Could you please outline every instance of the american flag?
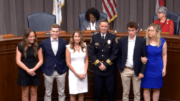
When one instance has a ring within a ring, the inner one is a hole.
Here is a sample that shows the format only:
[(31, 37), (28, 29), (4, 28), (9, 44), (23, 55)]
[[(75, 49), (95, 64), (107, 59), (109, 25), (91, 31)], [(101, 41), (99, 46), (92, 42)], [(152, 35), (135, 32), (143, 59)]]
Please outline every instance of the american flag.
[(157, 13), (157, 9), (161, 6), (164, 6), (164, 0), (157, 0), (156, 3), (156, 8), (155, 12)]
[(102, 4), (103, 12), (107, 14), (108, 15), (107, 19), (109, 23), (113, 21), (117, 16), (117, 7), (116, 0), (102, 0)]

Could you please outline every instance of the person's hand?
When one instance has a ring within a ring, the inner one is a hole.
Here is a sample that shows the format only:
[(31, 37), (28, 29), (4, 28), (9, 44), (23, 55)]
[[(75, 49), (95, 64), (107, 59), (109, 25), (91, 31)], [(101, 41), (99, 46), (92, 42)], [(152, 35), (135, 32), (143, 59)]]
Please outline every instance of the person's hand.
[(162, 71), (162, 75), (163, 77), (166, 76), (166, 70), (164, 68)]
[(141, 57), (141, 62), (144, 64), (146, 64), (148, 59), (145, 57)]
[(106, 69), (106, 68), (102, 62), (100, 62), (101, 64), (99, 67), (99, 68), (101, 71), (105, 71)]
[(82, 79), (85, 79), (86, 75), (85, 73), (83, 74), (82, 75)]
[(138, 79), (142, 79), (144, 76), (144, 74), (140, 73), (138, 77)]
[(87, 73), (88, 72), (84, 72), (84, 75), (83, 73), (84, 79), (86, 77)]
[(35, 71), (33, 69), (29, 69), (28, 68), (27, 73), (32, 76), (36, 75)]
[(77, 74), (77, 75), (79, 79), (84, 79), (86, 75), (84, 74)]
[(30, 73), (33, 74), (31, 76), (37, 75), (36, 74), (34, 69), (30, 69)]

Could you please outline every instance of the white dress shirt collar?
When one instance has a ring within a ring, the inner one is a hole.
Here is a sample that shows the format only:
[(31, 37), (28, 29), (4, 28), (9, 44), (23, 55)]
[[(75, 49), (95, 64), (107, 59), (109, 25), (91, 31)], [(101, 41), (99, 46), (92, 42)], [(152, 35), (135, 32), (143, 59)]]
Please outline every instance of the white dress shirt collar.
[(55, 56), (56, 56), (58, 49), (58, 38), (55, 40), (54, 41), (52, 37), (50, 38), (51, 40), (51, 47)]
[(53, 41), (58, 41), (58, 38), (55, 40), (52, 39), (54, 38), (50, 37), (51, 43)]
[(102, 38), (103, 35), (105, 40), (106, 37), (106, 33), (107, 34), (106, 32), (104, 35), (101, 33), (100, 33)]
[(129, 35), (128, 37), (128, 41), (132, 41), (136, 41), (136, 36), (131, 40)]

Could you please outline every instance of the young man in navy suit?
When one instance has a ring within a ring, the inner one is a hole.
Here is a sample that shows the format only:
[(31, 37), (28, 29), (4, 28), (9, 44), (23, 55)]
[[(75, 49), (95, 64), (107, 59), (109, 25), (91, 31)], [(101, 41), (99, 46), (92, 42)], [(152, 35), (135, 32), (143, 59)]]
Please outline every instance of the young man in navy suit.
[(120, 69), (121, 80), (122, 78), (123, 94), (123, 101), (129, 101), (129, 100), (130, 82), (132, 78), (133, 83), (134, 99), (134, 101), (140, 101), (140, 94), (141, 78), (145, 77), (144, 76), (146, 65), (141, 62), (141, 57), (143, 57), (147, 55), (146, 50), (146, 44), (145, 39), (142, 38), (137, 36), (136, 34), (138, 31), (138, 27), (137, 23), (133, 22), (130, 22), (127, 24), (128, 36), (120, 38), (118, 46), (118, 59), (117, 64), (119, 71)]
[(58, 97), (59, 101), (65, 101), (65, 92), (64, 94), (65, 86), (65, 79), (66, 73), (68, 69), (64, 60), (66, 45), (67, 45), (67, 41), (58, 37), (58, 36), (60, 32), (60, 26), (56, 24), (52, 24), (50, 29), (51, 37), (46, 39), (42, 41), (41, 45), (43, 52), (44, 57), (45, 55), (45, 59), (44, 63), (41, 68), (44, 76), (45, 90), (45, 92), (44, 101), (51, 101), (51, 95), (53, 86), (53, 82), (55, 78), (57, 82), (58, 93)]

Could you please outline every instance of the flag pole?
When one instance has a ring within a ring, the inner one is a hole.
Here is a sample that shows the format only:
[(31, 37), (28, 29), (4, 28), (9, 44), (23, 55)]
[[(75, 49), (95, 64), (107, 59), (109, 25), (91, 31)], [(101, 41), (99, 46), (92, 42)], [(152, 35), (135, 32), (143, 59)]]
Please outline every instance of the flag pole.
[(111, 21), (109, 24), (110, 31), (111, 30), (113, 30), (113, 25), (114, 21)]

